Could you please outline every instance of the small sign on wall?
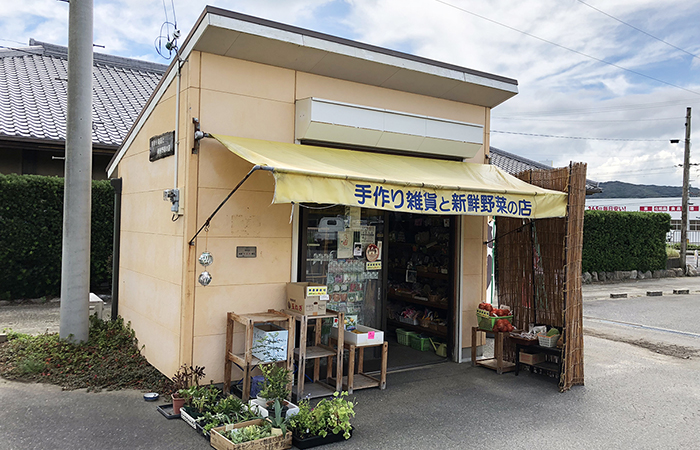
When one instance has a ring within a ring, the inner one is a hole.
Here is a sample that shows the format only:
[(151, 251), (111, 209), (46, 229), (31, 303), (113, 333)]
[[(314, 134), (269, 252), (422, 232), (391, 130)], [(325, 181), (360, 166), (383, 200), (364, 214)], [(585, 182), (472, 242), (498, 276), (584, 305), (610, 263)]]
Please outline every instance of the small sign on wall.
[(149, 161), (152, 162), (169, 156), (174, 155), (174, 131), (170, 131), (150, 138), (149, 147)]
[(239, 258), (256, 258), (257, 256), (257, 247), (253, 246), (237, 246), (236, 249), (236, 257)]

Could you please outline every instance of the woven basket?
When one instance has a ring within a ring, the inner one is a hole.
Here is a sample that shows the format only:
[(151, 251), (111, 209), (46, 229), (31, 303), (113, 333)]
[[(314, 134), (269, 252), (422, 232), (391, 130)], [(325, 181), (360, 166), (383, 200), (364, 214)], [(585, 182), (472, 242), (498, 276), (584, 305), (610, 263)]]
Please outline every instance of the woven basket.
[(539, 345), (545, 347), (555, 347), (561, 335), (559, 334), (554, 335), (549, 337), (542, 333), (538, 334)]

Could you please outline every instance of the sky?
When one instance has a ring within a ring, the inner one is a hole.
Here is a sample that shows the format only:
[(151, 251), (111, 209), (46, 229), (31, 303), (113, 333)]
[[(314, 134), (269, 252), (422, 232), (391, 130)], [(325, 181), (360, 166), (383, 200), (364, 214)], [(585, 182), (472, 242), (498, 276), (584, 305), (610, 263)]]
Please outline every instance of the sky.
[[(491, 146), (560, 168), (572, 161), (587, 163), (589, 180), (680, 186), (682, 182), (686, 107), (691, 107), (697, 118), (691, 129), (700, 130), (700, 25), (700, 1), (689, 0), (383, 0), (94, 0), (94, 41), (98, 52), (169, 64), (155, 49), (159, 36), (172, 36), (175, 22), (184, 39), (207, 4), (218, 7), (511, 78), (518, 80), (518, 94), (492, 110)], [(67, 46), (68, 28), (68, 3), (62, 0), (38, 0), (19, 2), (0, 0), (0, 47), (20, 47), (32, 39)], [(700, 186), (700, 166), (691, 166), (690, 185)], [(691, 164), (700, 159), (691, 146)], [(698, 131), (691, 133), (691, 144), (700, 138)], [(681, 139), (677, 145), (668, 142), (672, 139)]]

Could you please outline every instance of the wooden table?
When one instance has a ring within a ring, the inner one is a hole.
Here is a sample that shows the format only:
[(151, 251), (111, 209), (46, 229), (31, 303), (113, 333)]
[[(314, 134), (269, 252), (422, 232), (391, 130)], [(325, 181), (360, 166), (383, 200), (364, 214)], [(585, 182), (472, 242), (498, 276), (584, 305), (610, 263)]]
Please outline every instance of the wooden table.
[[(386, 387), (386, 381), (388, 354), (388, 342), (357, 346), (346, 341), (343, 347), (348, 350), (349, 354), (348, 369), (348, 375), (342, 377), (342, 387), (347, 390), (350, 395), (354, 390), (377, 387), (383, 391)], [(367, 348), (377, 347), (382, 346), (381, 367), (379, 377), (379, 379), (364, 372), (364, 350)], [(336, 377), (340, 377), (343, 372), (337, 372)], [(357, 354), (358, 360), (357, 366), (355, 363), (355, 358)]]
[(472, 327), (472, 335), (471, 358), (472, 366), (482, 366), (494, 370), (499, 374), (509, 372), (515, 370), (516, 364), (503, 360), (503, 345), (509, 334), (508, 332), (493, 332), (495, 337), (494, 342), (494, 357), (492, 358), (479, 360), (476, 359), (476, 348), (477, 332), (481, 332), (486, 333), (486, 330), (482, 330), (477, 327)]

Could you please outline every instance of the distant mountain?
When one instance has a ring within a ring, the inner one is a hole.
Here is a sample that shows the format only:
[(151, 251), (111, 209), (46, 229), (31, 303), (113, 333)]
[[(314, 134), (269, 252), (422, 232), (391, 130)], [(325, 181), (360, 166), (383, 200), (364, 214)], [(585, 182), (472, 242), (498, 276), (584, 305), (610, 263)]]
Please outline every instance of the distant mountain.
[[(682, 197), (682, 186), (669, 186), (643, 185), (633, 184), (616, 181), (610, 182), (602, 182), (598, 185), (602, 189), (602, 193), (594, 194), (586, 197), (591, 198), (650, 198), (673, 197)], [(689, 191), (692, 197), (700, 196), (700, 188), (691, 187)]]

